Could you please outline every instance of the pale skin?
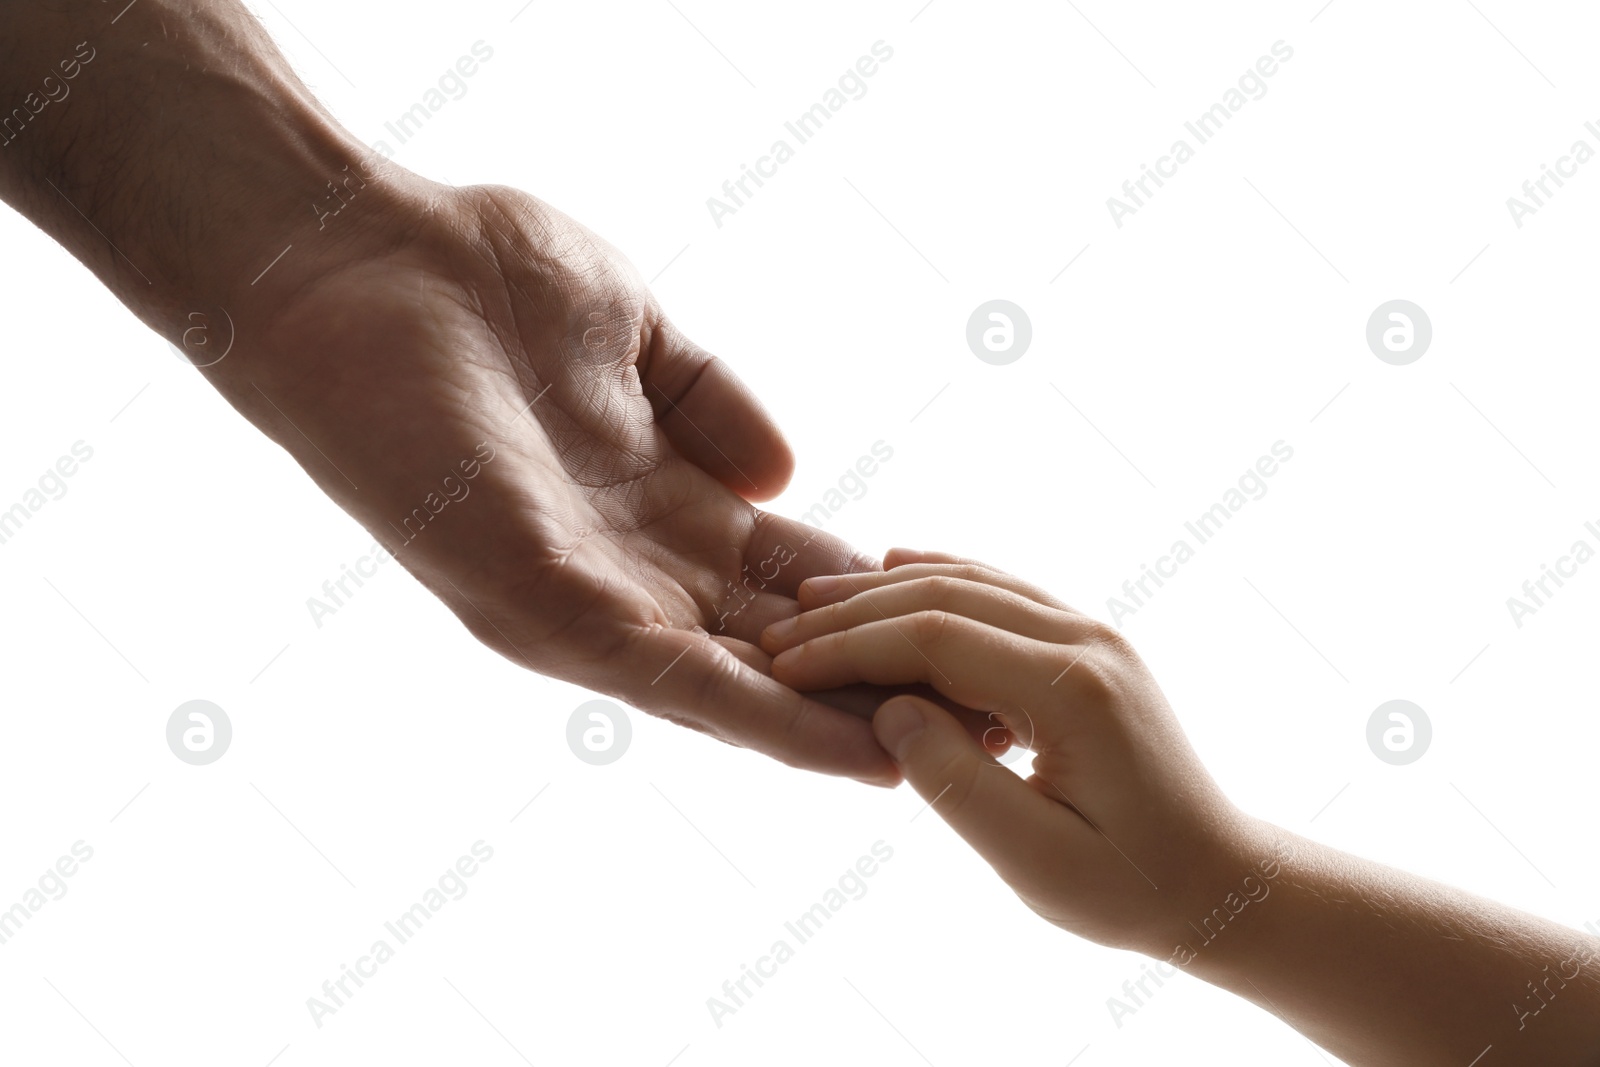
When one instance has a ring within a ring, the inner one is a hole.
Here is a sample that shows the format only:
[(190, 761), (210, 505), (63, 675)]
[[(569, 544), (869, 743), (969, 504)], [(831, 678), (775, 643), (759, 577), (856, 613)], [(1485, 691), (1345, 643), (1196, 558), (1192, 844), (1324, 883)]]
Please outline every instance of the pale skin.
[(776, 677), (800, 690), (866, 682), (882, 685), (927, 683), (947, 698), (986, 713), (1035, 754), (1027, 779), (996, 763), (945, 710), (927, 700), (901, 695), (882, 704), (873, 722), (875, 733), (911, 785), (1035, 912), (1061, 928), (1100, 943), (1142, 952), (1258, 1004), (1351, 1064), (1402, 1067), (1537, 1064), (1553, 1067), (1600, 1064), (1600, 939), (1517, 910), (1307, 840), (1235, 809), (1201, 765), (1151, 674), (1117, 631), (1018, 579), (969, 559), (894, 549), (881, 572), (812, 578), (798, 591), (802, 614), (769, 627), (762, 638)]
[[(0, 108), (16, 104), (24, 114), (0, 113), (0, 197), (74, 254), (142, 321), (185, 351), (226, 400), (286, 451), (327, 495), (366, 527), (485, 644), (512, 660), (805, 769), (893, 786), (899, 773), (874, 740), (867, 720), (884, 694), (856, 689), (803, 696), (773, 680), (754, 641), (765, 624), (794, 613), (797, 584), (813, 574), (878, 566), (835, 537), (753, 506), (784, 488), (794, 460), (776, 424), (729, 368), (674, 327), (625, 256), (551, 205), (512, 188), (442, 186), (377, 157), (322, 109), (248, 10), (234, 0), (139, 0), (134, 4), (60, 0), (0, 5)], [(433, 513), (448, 475), (471, 493)]]

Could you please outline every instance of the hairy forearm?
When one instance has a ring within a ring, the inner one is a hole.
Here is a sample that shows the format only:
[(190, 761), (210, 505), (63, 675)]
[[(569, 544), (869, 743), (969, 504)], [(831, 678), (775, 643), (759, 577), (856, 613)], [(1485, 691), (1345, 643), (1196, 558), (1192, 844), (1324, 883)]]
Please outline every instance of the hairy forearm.
[(1359, 858), (1263, 825), (1257, 851), (1270, 850), (1267, 842), (1289, 841), (1289, 852), (1266, 895), (1244, 907), (1217, 937), (1198, 949), (1186, 970), (1270, 1010), (1328, 1049), (1357, 1065), (1441, 1065), (1489, 1067), (1498, 1064), (1592, 1065), (1600, 1063), (1600, 940), (1511, 908)]
[[(256, 278), (293, 242), (350, 240), (363, 229), (360, 215), (375, 216), (394, 198), (395, 167), (376, 178), (368, 151), (329, 116), (295, 75), (255, 18), (237, 0), (59, 0), (54, 3), (7, 3), (0, 13), (0, 196), (73, 253), (144, 321), (176, 340), (195, 314), (260, 305), (291, 279)], [(336, 233), (326, 233), (317, 204), (343, 205), (338, 195), (352, 202)]]

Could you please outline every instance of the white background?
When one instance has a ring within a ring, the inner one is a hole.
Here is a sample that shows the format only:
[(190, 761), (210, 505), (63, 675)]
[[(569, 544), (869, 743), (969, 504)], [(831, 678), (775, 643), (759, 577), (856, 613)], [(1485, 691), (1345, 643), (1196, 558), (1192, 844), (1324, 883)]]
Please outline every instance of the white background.
[[(775, 510), (804, 512), (880, 439), (895, 453), (829, 527), (873, 552), (897, 543), (971, 553), (1034, 579), (1095, 614), (1280, 439), (1295, 456), (1124, 628), (1155, 671), (1205, 761), (1238, 804), (1293, 830), (1574, 925), (1600, 920), (1593, 792), (1599, 562), (1516, 628), (1505, 603), (1600, 518), (1593, 473), (1594, 266), (1600, 162), (1590, 164), (1519, 230), (1504, 202), (1600, 118), (1593, 13), (1578, 5), (1447, 2), (1164, 5), (873, 2), (754, 5), (704, 0), (362, 5), (279, 0), (259, 11), (297, 67), (355, 133), (373, 142), (479, 39), (495, 55), (395, 158), (434, 179), (515, 183), (562, 207), (626, 251), (688, 333), (732, 362), (793, 435), (800, 470)], [(66, 1064), (605, 1063), (1147, 1064), (1169, 1062), (1319, 1064), (1327, 1057), (1268, 1014), (1183, 976), (1118, 1024), (1106, 1007), (1141, 959), (1082, 943), (1033, 918), (913, 795), (809, 776), (634, 713), (632, 749), (607, 768), (581, 764), (565, 745), (566, 719), (588, 694), (523, 672), (472, 642), (443, 607), (392, 565), (319, 630), (304, 603), (372, 540), (69, 258), (14, 214), (0, 221), (6, 387), (0, 402), (0, 507), (9, 507), (78, 439), (95, 455), (0, 554), (0, 634), (5, 652), (0, 909), (81, 839), (95, 855), (0, 953), (0, 1058)], [(856, 99), (719, 230), (704, 204), (881, 39), (895, 51)], [(895, 852), (853, 902), (720, 1029), (705, 1003), (881, 839)], [(1119, 230), (1105, 203), (1281, 39), (1295, 54), (1225, 129)], [(305, 1005), (480, 838), (495, 854), (426, 928), (319, 1029)], [(217, 702), (234, 722), (232, 749), (208, 768), (181, 764), (164, 744), (168, 714), (195, 697)], [(1409, 367), (1380, 363), (1363, 339), (1372, 309), (1394, 297), (1416, 301), (1433, 319), (1433, 347)], [(967, 350), (966, 317), (992, 297), (1025, 307), (1035, 336), (1022, 360), (995, 368)], [(1425, 708), (1435, 737), (1420, 762), (1389, 767), (1366, 748), (1367, 717), (1393, 697)]]

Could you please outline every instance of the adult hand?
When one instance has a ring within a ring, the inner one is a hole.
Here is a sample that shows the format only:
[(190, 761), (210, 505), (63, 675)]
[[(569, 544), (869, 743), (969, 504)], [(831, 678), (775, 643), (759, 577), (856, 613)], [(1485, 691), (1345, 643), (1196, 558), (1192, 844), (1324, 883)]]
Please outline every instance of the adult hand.
[[(327, 114), (238, 0), (146, 0), (129, 6), (62, 0), (48, 5), (0, 5), (0, 99), (28, 101), (28, 115), (0, 132), (0, 196), (70, 250), (142, 320), (191, 353), (227, 399), (291, 453), (326, 491), (372, 531), (485, 642), (517, 661), (806, 768), (890, 784), (899, 778), (864, 721), (875, 699), (860, 690), (825, 697), (856, 715), (796, 694), (766, 677), (767, 657), (748, 640), (788, 612), (798, 582), (813, 574), (874, 567), (836, 539), (754, 509), (788, 479), (792, 459), (773, 425), (731, 373), (672, 327), (626, 260), (588, 231), (532, 197), (503, 188), (447, 189), (385, 165)], [(217, 362), (203, 326), (232, 323), (233, 347)]]
[(304, 242), (305, 253), (280, 265), (246, 298), (236, 351), (204, 371), (231, 402), (289, 452), (325, 492), (366, 526), (487, 645), (518, 662), (807, 769), (891, 783), (898, 778), (862, 718), (800, 696), (763, 672), (767, 660), (751, 643), (765, 626), (798, 610), (793, 595), (805, 577), (877, 567), (831, 535), (751, 506), (783, 489), (793, 460), (776, 426), (729, 369), (671, 326), (631, 265), (604, 241), (534, 197), (506, 188), (448, 189), (384, 167), (385, 201), (347, 240)]

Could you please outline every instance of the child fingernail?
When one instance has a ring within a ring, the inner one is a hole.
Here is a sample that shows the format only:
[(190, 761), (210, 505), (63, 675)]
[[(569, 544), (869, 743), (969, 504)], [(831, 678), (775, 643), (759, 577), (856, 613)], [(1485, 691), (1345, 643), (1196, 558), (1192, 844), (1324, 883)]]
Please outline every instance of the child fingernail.
[(776, 642), (784, 641), (794, 633), (798, 625), (798, 618), (787, 618), (774, 623), (768, 626), (765, 631), (765, 636), (770, 640)]
[(909, 700), (893, 700), (882, 706), (874, 718), (874, 728), (879, 741), (898, 763), (904, 763), (911, 745), (926, 726), (919, 708)]
[(808, 579), (804, 584), (807, 591), (813, 595), (824, 596), (831, 594), (837, 589), (840, 583), (840, 578), (833, 576), (821, 576)]

